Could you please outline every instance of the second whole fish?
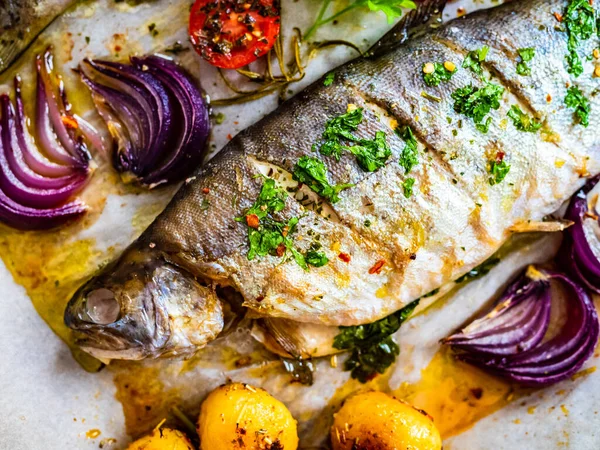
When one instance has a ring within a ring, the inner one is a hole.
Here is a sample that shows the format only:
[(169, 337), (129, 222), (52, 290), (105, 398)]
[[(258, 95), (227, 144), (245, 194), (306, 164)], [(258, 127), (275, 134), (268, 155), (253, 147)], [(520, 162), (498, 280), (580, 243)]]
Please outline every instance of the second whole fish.
[[(336, 327), (369, 323), (393, 313), (410, 302), (458, 278), (490, 257), (514, 232), (556, 211), (588, 178), (600, 172), (600, 104), (593, 64), (583, 56), (584, 73), (577, 78), (567, 70), (568, 36), (554, 14), (566, 11), (567, 0), (531, 0), (512, 3), (456, 20), (377, 57), (358, 59), (336, 70), (332, 84), (319, 81), (281, 106), (278, 110), (232, 139), (223, 151), (188, 180), (161, 215), (124, 254), (76, 292), (64, 313), (67, 325), (78, 332), (81, 347), (96, 357), (132, 359), (192, 353), (227, 329), (232, 317), (246, 312), (259, 320), (292, 321), (305, 335), (322, 330), (330, 340)], [(305, 255), (316, 242), (329, 261), (321, 267), (302, 268), (287, 251), (249, 259), (249, 230), (247, 214), (270, 178), (278, 185), (289, 186), (296, 162), (305, 157), (317, 157), (327, 165), (330, 184), (352, 184), (339, 193), (340, 201), (320, 208), (307, 207), (294, 191), (284, 197), (284, 208), (273, 215), (282, 223), (299, 220), (291, 237), (295, 251)], [(344, 152), (339, 160), (317, 152), (328, 120), (360, 107), (365, 115), (355, 133), (357, 139), (371, 140), (382, 130), (392, 153), (385, 166), (367, 173), (350, 152)], [(469, 86), (484, 87), (489, 81), (504, 90), (499, 108), (490, 110), (491, 123), (487, 132), (455, 108), (454, 92)], [(564, 101), (570, 86), (577, 86), (590, 103), (589, 127), (582, 126)], [(431, 88), (423, 82), (423, 66), (451, 61), (458, 69), (448, 81)], [(407, 142), (394, 131), (409, 126), (418, 142), (418, 162), (409, 175), (399, 162)], [(520, 131), (507, 116), (513, 104), (542, 123), (541, 131)], [(489, 46), (480, 74), (460, 66), (470, 52)], [(528, 76), (517, 73), (520, 49), (535, 47)], [(510, 168), (503, 181), (491, 182), (490, 164), (501, 160)], [(580, 55), (590, 55), (598, 43), (595, 36), (579, 45)], [(406, 179), (415, 178), (412, 195), (406, 195)]]

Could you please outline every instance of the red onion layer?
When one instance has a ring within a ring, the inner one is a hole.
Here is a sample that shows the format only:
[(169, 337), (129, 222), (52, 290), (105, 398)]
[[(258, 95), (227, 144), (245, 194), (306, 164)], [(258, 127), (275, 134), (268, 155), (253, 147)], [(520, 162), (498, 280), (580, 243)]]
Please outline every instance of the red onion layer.
[(82, 79), (90, 89), (97, 109), (104, 120), (114, 140), (113, 166), (122, 174), (125, 181), (133, 181), (150, 188), (161, 184), (179, 181), (189, 176), (202, 161), (209, 132), (208, 108), (201, 90), (188, 73), (171, 60), (157, 56), (131, 57), (131, 65), (99, 60), (85, 60), (80, 67)]
[[(492, 310), (473, 322), (460, 332), (445, 339), (444, 343), (456, 349), (460, 359), (489, 370), (526, 386), (547, 386), (568, 378), (578, 371), (591, 356), (598, 340), (599, 326), (597, 314), (592, 300), (584, 288), (561, 272), (535, 268), (531, 265), (523, 276), (510, 285)], [(567, 314), (566, 320), (555, 333), (549, 333), (552, 299), (551, 280), (560, 283), (569, 295), (559, 295), (554, 304)]]
[(88, 182), (91, 174), (89, 153), (84, 136), (79, 128), (83, 124), (90, 135), (95, 133), (93, 127), (71, 113), (61, 79), (53, 73), (52, 53), (48, 50), (36, 58), (37, 80), (36, 113), (35, 128), (36, 140), (29, 133), (21, 92), (21, 82), (19, 76), (14, 79), (15, 100), (14, 105), (7, 94), (0, 95), (0, 221), (12, 227), (25, 230), (46, 229), (60, 225), (83, 214), (87, 208), (82, 202), (72, 199)]

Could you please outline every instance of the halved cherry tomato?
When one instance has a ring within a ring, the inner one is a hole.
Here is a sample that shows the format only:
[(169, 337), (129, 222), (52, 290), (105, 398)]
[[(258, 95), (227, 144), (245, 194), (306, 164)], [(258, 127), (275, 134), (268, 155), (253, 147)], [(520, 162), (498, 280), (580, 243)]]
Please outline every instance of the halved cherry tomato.
[(191, 10), (189, 28), (190, 39), (197, 52), (211, 64), (220, 68), (233, 69), (245, 66), (268, 52), (273, 46), (280, 30), (280, 5), (279, 0), (196, 0)]

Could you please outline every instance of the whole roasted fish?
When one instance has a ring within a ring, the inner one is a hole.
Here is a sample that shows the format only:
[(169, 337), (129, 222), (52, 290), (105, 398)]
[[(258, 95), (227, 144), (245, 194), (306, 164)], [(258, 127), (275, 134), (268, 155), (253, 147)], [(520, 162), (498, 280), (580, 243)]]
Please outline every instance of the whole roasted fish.
[(4, 71), (30, 44), (47, 26), (76, 0), (0, 0), (0, 74)]
[[(146, 232), (116, 261), (82, 287), (71, 300), (64, 315), (67, 325), (79, 333), (81, 348), (98, 357), (134, 359), (193, 352), (220, 334), (240, 307), (262, 321), (293, 321), (296, 325), (287, 329), (305, 336), (322, 333), (330, 341), (336, 326), (370, 323), (470, 271), (494, 253), (515, 229), (522, 230), (552, 213), (590, 177), (600, 171), (598, 79), (593, 78), (592, 50), (598, 46), (596, 35), (577, 42), (583, 73), (576, 78), (566, 58), (573, 51), (564, 26), (556, 19), (566, 11), (567, 0), (531, 0), (512, 3), (454, 21), (379, 56), (355, 60), (288, 101), (276, 111), (234, 138), (223, 151), (190, 179)], [(302, 157), (317, 158), (327, 165), (330, 185), (345, 185), (335, 203), (317, 197), (307, 186), (298, 187), (291, 174)], [(341, 115), (358, 110), (364, 115), (337, 158), (323, 151), (324, 133)], [(364, 150), (354, 148), (383, 137), (392, 155), (378, 168), (355, 156)], [(453, 74), (435, 86), (424, 83), (423, 69), (434, 62)], [(266, 229), (276, 234), (277, 248), (260, 257)], [(408, 174), (405, 149), (415, 144), (417, 158)], [(306, 265), (310, 251), (316, 251), (327, 264)], [(564, 99), (577, 87), (580, 105)], [(516, 69), (528, 49), (527, 71)], [(587, 127), (582, 124), (584, 113), (589, 115)]]

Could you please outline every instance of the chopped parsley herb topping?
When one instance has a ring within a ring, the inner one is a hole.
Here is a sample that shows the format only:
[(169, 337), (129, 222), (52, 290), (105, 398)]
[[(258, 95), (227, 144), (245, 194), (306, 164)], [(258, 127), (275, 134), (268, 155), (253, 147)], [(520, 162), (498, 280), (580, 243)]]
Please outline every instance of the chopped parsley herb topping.
[(222, 112), (220, 112), (214, 115), (214, 117), (215, 123), (218, 125), (222, 124), (225, 121), (226, 117)]
[(406, 175), (411, 171), (413, 167), (417, 165), (419, 161), (418, 154), (418, 150), (417, 141), (412, 130), (408, 125), (401, 130), (396, 132), (405, 142), (405, 146), (400, 156), (399, 163), (405, 170)]
[(333, 82), (335, 78), (335, 73), (333, 72), (329, 72), (325, 77), (323, 84), (325, 86), (330, 86)]
[(470, 281), (481, 277), (485, 275), (496, 265), (500, 262), (500, 258), (496, 257), (491, 257), (478, 266), (472, 269), (468, 272), (456, 280), (455, 279), (455, 283), (462, 283), (466, 281)]
[(568, 72), (577, 77), (583, 73), (583, 68), (581, 59), (577, 51), (577, 47), (581, 41), (588, 40), (592, 35), (596, 33), (597, 27), (595, 10), (588, 0), (571, 0), (563, 17), (563, 22), (565, 25), (568, 36), (568, 48), (569, 52), (566, 58), (568, 65)]
[(483, 88), (479, 88), (472, 85), (457, 89), (451, 96), (455, 100), (454, 107), (455, 111), (466, 115), (474, 120), (478, 129), (483, 132), (487, 132), (491, 121), (491, 116), (483, 123), (484, 118), (492, 109), (497, 110), (500, 105), (500, 100), (504, 92), (504, 88), (493, 83), (488, 82)]
[(392, 335), (399, 329), (401, 325), (412, 313), (420, 301), (415, 300), (397, 312), (375, 322), (369, 324), (346, 327), (340, 327), (340, 332), (334, 339), (333, 347), (340, 350), (352, 350), (350, 357), (344, 362), (344, 370), (351, 371), (351, 376), (363, 383), (373, 379), (377, 373), (383, 374), (387, 368), (391, 366), (400, 352), (398, 345), (394, 342)]
[(246, 212), (243, 217), (238, 217), (235, 221), (247, 223), (248, 237), (250, 247), (247, 256), (248, 260), (252, 260), (257, 256), (265, 256), (269, 255), (287, 258), (291, 254), (295, 260), (303, 269), (308, 270), (308, 266), (305, 256), (294, 247), (292, 238), (299, 220), (297, 217), (292, 217), (286, 222), (277, 221), (273, 216), (274, 213), (281, 211), (285, 208), (285, 201), (287, 194), (280, 188), (276, 187), (274, 179), (266, 178), (256, 201)]
[(370, 140), (362, 139), (358, 141), (358, 145), (353, 146), (348, 148), (349, 151), (356, 156), (357, 162), (362, 169), (368, 172), (373, 172), (384, 166), (391, 155), (391, 150), (387, 142), (385, 132), (381, 131), (377, 131), (374, 139)]
[(531, 69), (527, 63), (533, 59), (535, 55), (535, 48), (530, 47), (528, 48), (522, 48), (517, 51), (521, 59), (517, 66), (516, 70), (518, 74), (523, 76), (527, 76), (531, 74)]
[(321, 160), (314, 157), (304, 156), (299, 159), (294, 168), (293, 175), (293, 179), (306, 185), (315, 192), (332, 203), (337, 203), (340, 199), (338, 195), (341, 190), (354, 186), (351, 184), (341, 184), (332, 186), (327, 179), (327, 168)]
[(485, 61), (487, 55), (489, 51), (489, 46), (483, 46), (482, 48), (475, 50), (469, 52), (463, 62), (462, 67), (469, 69), (479, 76), (483, 76), (483, 69), (481, 65), (482, 62)]
[(409, 199), (412, 195), (413, 191), (413, 186), (415, 182), (415, 178), (408, 178), (407, 177), (403, 183), (404, 196)]
[(576, 119), (576, 123), (578, 123), (585, 127), (589, 126), (589, 115), (591, 108), (589, 101), (583, 94), (580, 89), (576, 86), (572, 86), (567, 90), (567, 94), (564, 101), (565, 101), (566, 106), (575, 109), (574, 115)]
[[(359, 139), (352, 134), (361, 122), (363, 118), (363, 108), (357, 108), (327, 121), (320, 146), (319, 152), (326, 156), (334, 156), (338, 161), (343, 151), (348, 151), (355, 155), (359, 165), (364, 171), (372, 172), (384, 166), (387, 160), (391, 155), (391, 150), (386, 139), (386, 134), (382, 131), (376, 132), (374, 139)], [(349, 147), (342, 145), (342, 138), (355, 144)], [(316, 143), (313, 147), (315, 151), (317, 147)]]
[(536, 132), (542, 127), (542, 123), (526, 114), (516, 105), (512, 105), (510, 109), (507, 114), (509, 118), (511, 118), (515, 127), (520, 131), (527, 132)]
[(443, 81), (448, 82), (457, 70), (455, 66), (453, 70), (448, 70), (443, 63), (437, 63), (433, 63), (434, 70), (430, 73), (423, 72), (423, 77), (424, 81), (428, 86), (433, 87), (437, 86)]
[[(326, 156), (333, 156), (339, 161), (344, 147), (341, 143), (341, 139), (345, 139), (353, 142), (358, 139), (352, 134), (361, 122), (363, 118), (363, 108), (358, 108), (328, 120), (325, 126), (325, 130), (322, 136), (322, 142), (319, 149), (320, 153)], [(316, 151), (316, 143), (312, 148)]]
[(321, 267), (326, 265), (330, 261), (327, 257), (323, 252), (319, 252), (314, 250), (309, 250), (305, 256), (306, 263), (315, 267)]
[(493, 186), (502, 182), (510, 170), (510, 166), (504, 160), (504, 152), (499, 152), (494, 160), (489, 160), (489, 172), (490, 176), (489, 181), (489, 185)]

